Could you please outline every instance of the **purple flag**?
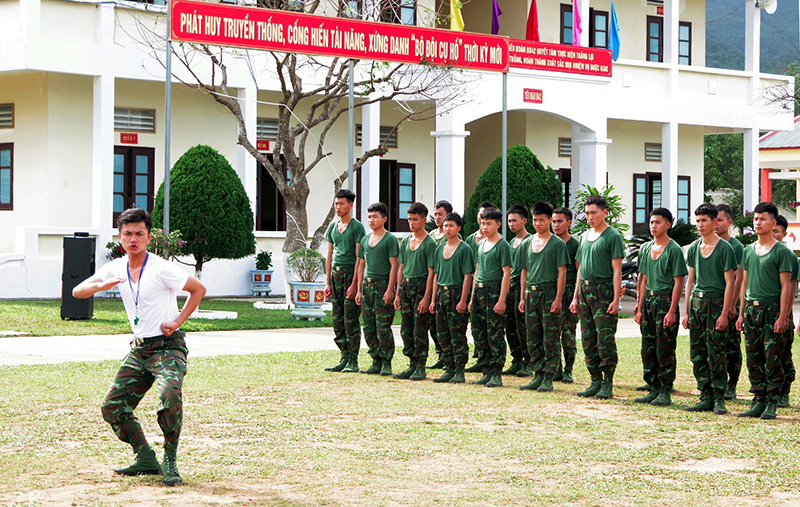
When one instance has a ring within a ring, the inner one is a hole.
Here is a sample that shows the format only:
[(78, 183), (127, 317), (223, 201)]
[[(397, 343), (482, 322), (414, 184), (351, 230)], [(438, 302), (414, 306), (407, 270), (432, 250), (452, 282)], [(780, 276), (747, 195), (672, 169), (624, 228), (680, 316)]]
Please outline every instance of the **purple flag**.
[(497, 0), (493, 0), (492, 25), (492, 35), (499, 35), (500, 25), (500, 21), (499, 16), (503, 14), (498, 5)]

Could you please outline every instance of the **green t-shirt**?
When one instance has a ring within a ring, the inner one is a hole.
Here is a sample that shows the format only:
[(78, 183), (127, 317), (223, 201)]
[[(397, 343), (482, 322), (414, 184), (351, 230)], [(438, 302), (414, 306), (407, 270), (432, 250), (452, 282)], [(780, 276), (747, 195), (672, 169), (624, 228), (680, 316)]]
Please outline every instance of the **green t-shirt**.
[(717, 293), (724, 292), (726, 288), (725, 272), (729, 270), (736, 270), (737, 266), (733, 249), (727, 241), (720, 240), (709, 257), (703, 258), (700, 248), (702, 237), (691, 244), (687, 253), (687, 265), (695, 269), (695, 282), (693, 290), (697, 292), (712, 292)]
[(577, 278), (577, 270), (575, 263), (580, 242), (572, 235), (566, 244), (568, 255), (568, 261), (566, 275), (566, 285), (575, 285)]
[(526, 270), (526, 285), (534, 285), (557, 281), (559, 267), (569, 265), (569, 257), (566, 244), (558, 236), (552, 235), (540, 252), (534, 252), (532, 248), (534, 235), (524, 242), (524, 249), (520, 249), (519, 256), (520, 268)]
[(390, 258), (398, 256), (399, 248), (397, 239), (392, 233), (387, 231), (377, 245), (373, 246), (369, 246), (369, 241), (373, 233), (371, 232), (362, 238), (359, 250), (358, 257), (366, 262), (364, 274), (364, 278), (384, 278), (389, 276), (391, 272), (391, 265)]
[(640, 248), (638, 260), (638, 268), (640, 272), (646, 276), (646, 290), (651, 291), (662, 291), (674, 288), (674, 278), (680, 276), (684, 276), (688, 274), (688, 270), (682, 249), (674, 240), (670, 240), (657, 260), (653, 260), (651, 256), (651, 252), (653, 241), (646, 243)]
[(776, 298), (781, 296), (780, 272), (791, 272), (797, 262), (795, 254), (782, 243), (776, 243), (769, 252), (763, 255), (758, 255), (755, 250), (755, 244), (749, 246), (745, 249), (742, 263), (742, 267), (747, 273), (747, 285), (745, 297), (748, 301)]
[(519, 255), (518, 253), (520, 249), (532, 235), (530, 233), (526, 233), (526, 235), (519, 243), (515, 248), (514, 243), (516, 239), (515, 237), (509, 244), (511, 249), (512, 263), (512, 267), (511, 278), (515, 278), (520, 276), (522, 269), (519, 264)]
[(507, 241), (501, 237), (488, 252), (484, 250), (484, 245), (488, 244), (486, 237), (478, 244), (478, 257), (477, 261), (478, 267), (476, 281), (480, 283), (499, 281), (503, 279), (503, 266), (512, 266), (511, 253), (511, 248)]
[(477, 232), (470, 235), (464, 240), (467, 245), (471, 248), (473, 255), (473, 259), (477, 264), (478, 247), (478, 243), (476, 242), (476, 238)]
[(444, 256), (444, 250), (446, 244), (437, 247), (435, 255), (435, 264), (434, 268), (437, 276), (437, 285), (442, 286), (463, 285), (465, 274), (475, 272), (475, 264), (472, 254), (472, 250), (465, 242), (461, 241), (452, 256), (448, 260)]
[(325, 240), (334, 245), (334, 252), (332, 262), (332, 266), (353, 266), (356, 261), (355, 245), (361, 241), (365, 234), (365, 229), (362, 223), (353, 217), (344, 232), (339, 233), (338, 228), (339, 221), (335, 221), (330, 223), (325, 235)]
[(416, 278), (428, 275), (428, 268), (434, 266), (435, 253), (437, 248), (437, 244), (431, 236), (427, 236), (417, 248), (416, 250), (411, 250), (410, 246), (410, 242), (413, 236), (407, 236), (402, 241), (399, 254), (399, 264), (403, 265), (403, 278)]
[(617, 231), (609, 226), (593, 242), (588, 239), (590, 230), (582, 236), (575, 260), (580, 263), (580, 274), (582, 280), (603, 280), (613, 278), (612, 260), (624, 257), (624, 241), (622, 235)]
[(737, 265), (741, 265), (742, 263), (744, 250), (744, 246), (739, 240), (732, 236), (729, 243), (733, 249), (735, 258)]
[(797, 281), (800, 274), (800, 258), (799, 258), (795, 255), (795, 262), (792, 269), (792, 276), (791, 280), (793, 281)]

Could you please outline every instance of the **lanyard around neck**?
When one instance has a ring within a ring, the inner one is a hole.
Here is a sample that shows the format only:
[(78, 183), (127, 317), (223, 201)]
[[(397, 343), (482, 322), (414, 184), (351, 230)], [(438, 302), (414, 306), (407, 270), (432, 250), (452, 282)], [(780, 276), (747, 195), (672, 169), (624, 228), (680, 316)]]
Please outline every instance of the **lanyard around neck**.
[(138, 308), (140, 296), (140, 292), (143, 275), (147, 262), (149, 258), (149, 253), (147, 253), (139, 274), (137, 285), (137, 289), (135, 295), (133, 292), (130, 270), (130, 262), (128, 262), (127, 267), (128, 281), (132, 296), (134, 301), (135, 309), (135, 314), (134, 325), (138, 325), (139, 320), (138, 313)]

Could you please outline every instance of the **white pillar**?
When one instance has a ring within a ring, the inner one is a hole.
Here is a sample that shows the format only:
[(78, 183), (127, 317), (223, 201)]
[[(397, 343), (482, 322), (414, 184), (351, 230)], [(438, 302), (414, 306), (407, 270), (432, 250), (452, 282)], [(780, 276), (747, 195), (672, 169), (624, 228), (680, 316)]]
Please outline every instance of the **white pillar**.
[[(257, 175), (258, 165), (255, 159), (241, 146), (237, 146), (237, 163), (236, 168), (237, 174), (242, 182), (251, 204), (251, 208), (255, 217), (257, 214)], [(253, 145), (256, 145), (257, 133), (257, 88), (254, 83), (238, 90), (238, 98), (244, 120), (248, 138)]]
[(578, 0), (579, 10), (580, 8), (581, 25), (582, 31), (580, 35), (580, 43), (582, 47), (588, 47), (590, 44), (590, 0)]
[[(361, 215), (362, 221), (367, 219), (367, 208), (372, 204), (380, 201), (380, 157), (370, 157), (361, 168), (361, 187), (355, 191), (361, 195)], [(363, 106), (361, 112), (362, 134), (361, 153), (357, 157), (369, 150), (376, 148), (380, 145), (380, 102)], [(391, 208), (392, 203), (383, 203)]]
[(465, 124), (460, 110), (455, 109), (436, 116), (436, 130), (430, 133), (436, 139), (435, 150), (435, 196), (433, 201), (446, 200), (452, 204), (454, 210), (463, 216), (465, 208), (465, 139), (470, 133), (465, 130)]
[(678, 198), (678, 123), (674, 122), (662, 124), (662, 206), (668, 208), (677, 217)]
[(22, 39), (29, 41), (40, 39), (41, 33), (41, 0), (20, 0), (19, 7)]
[(669, 97), (676, 97), (678, 90), (678, 81), (679, 75), (678, 71), (679, 51), (679, 22), (680, 0), (664, 0), (664, 24), (663, 59), (664, 63), (669, 64), (669, 83), (667, 92)]
[(754, 103), (759, 95), (760, 52), (760, 27), (761, 9), (755, 6), (756, 0), (746, 0), (746, 9), (745, 18), (746, 22), (745, 33), (745, 71), (751, 73), (750, 102)]
[(92, 156), (93, 165), (92, 178), (92, 229), (111, 229), (113, 225), (113, 203), (114, 151), (115, 135), (114, 129), (115, 85), (115, 78), (111, 75), (107, 74), (93, 77), (93, 123)]
[(753, 210), (755, 206), (760, 200), (759, 186), (760, 182), (759, 153), (759, 137), (757, 129), (744, 129), (744, 144), (743, 148), (744, 170), (744, 206), (745, 210)]
[(607, 176), (607, 148), (611, 141), (605, 138), (605, 128), (600, 132), (587, 130), (577, 125), (572, 125), (572, 174), (573, 196), (586, 185), (600, 189), (606, 186)]

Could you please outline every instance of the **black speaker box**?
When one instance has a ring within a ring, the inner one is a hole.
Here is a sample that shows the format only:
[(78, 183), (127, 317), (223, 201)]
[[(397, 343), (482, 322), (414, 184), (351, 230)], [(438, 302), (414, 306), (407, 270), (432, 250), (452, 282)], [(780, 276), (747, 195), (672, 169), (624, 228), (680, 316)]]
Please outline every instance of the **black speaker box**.
[(76, 233), (74, 237), (65, 237), (63, 243), (63, 253), (61, 319), (89, 319), (93, 317), (94, 298), (80, 299), (75, 298), (72, 294), (73, 289), (80, 283), (94, 274), (95, 270), (96, 237), (88, 237), (87, 233)]

